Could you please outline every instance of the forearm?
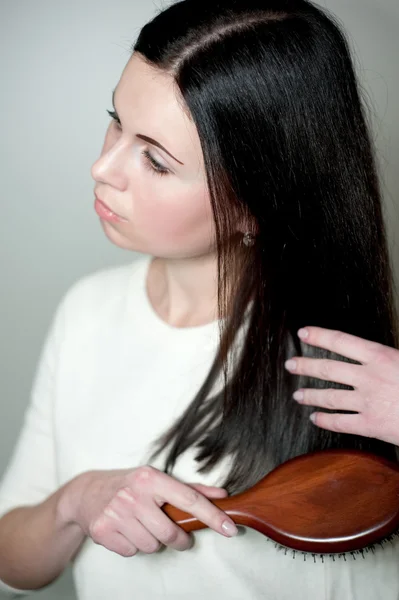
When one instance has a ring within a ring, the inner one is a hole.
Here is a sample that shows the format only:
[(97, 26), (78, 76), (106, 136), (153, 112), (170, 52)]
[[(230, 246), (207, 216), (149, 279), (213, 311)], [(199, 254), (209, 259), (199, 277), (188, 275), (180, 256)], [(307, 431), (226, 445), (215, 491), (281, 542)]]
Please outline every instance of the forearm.
[(65, 494), (72, 492), (77, 480), (73, 480), (53, 494), (43, 502), (36, 506), (20, 507), (9, 512), (0, 519), (0, 579), (9, 586), (19, 589), (40, 589), (53, 581), (61, 574), (84, 541), (85, 535), (77, 524), (67, 521), (63, 515), (62, 505)]

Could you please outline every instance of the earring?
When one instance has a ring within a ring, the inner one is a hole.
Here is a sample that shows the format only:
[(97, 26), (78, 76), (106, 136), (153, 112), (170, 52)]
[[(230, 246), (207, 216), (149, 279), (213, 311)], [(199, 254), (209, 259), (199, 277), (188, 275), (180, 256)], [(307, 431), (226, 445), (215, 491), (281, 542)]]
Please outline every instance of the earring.
[(246, 232), (243, 237), (243, 239), (242, 241), (245, 246), (250, 247), (254, 245), (255, 243), (255, 237), (252, 233), (248, 232)]

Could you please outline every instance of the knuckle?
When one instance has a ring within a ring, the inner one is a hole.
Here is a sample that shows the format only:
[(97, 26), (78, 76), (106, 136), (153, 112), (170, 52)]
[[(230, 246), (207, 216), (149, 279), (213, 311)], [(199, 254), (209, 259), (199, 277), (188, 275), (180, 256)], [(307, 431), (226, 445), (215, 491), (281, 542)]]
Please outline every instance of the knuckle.
[(165, 528), (161, 531), (157, 537), (163, 544), (168, 545), (172, 544), (177, 541), (177, 540), (179, 533), (178, 529), (175, 527), (171, 526)]
[(136, 483), (141, 485), (146, 484), (150, 482), (154, 479), (156, 471), (153, 467), (147, 465), (141, 466), (136, 469), (132, 475), (132, 480)]
[(135, 556), (137, 553), (137, 548), (133, 547), (129, 547), (131, 548), (126, 548), (120, 553), (123, 557), (127, 557), (126, 558)]
[(149, 541), (143, 542), (140, 546), (141, 551), (146, 554), (150, 554), (154, 553), (158, 551), (161, 545), (159, 541), (155, 540), (151, 541)]
[(106, 530), (106, 528), (104, 520), (100, 518), (94, 522), (89, 525), (89, 534), (91, 538), (95, 543), (99, 544)]
[(334, 431), (339, 432), (344, 432), (344, 430), (342, 426), (342, 420), (340, 415), (336, 416), (335, 416), (333, 420), (333, 427)]
[(330, 376), (331, 368), (330, 369), (331, 364), (330, 361), (326, 360), (321, 360), (320, 362), (319, 373), (322, 378), (327, 380)]
[(138, 501), (137, 497), (130, 488), (125, 487), (120, 489), (119, 489), (114, 499), (120, 502), (121, 500), (123, 504), (125, 500), (129, 505), (133, 506)]
[(184, 490), (182, 499), (185, 506), (188, 508), (192, 507), (197, 501), (199, 497), (199, 493), (194, 489), (190, 488), (188, 488)]
[(368, 341), (368, 362), (376, 363), (377, 364), (384, 363), (389, 359), (392, 348), (374, 341)]
[(348, 341), (348, 335), (344, 332), (339, 331), (335, 331), (333, 332), (332, 333), (332, 340), (334, 347), (338, 349)]
[(335, 403), (336, 397), (335, 392), (331, 390), (325, 393), (325, 407), (329, 409), (333, 409), (336, 408), (336, 401)]
[(380, 344), (376, 344), (376, 346), (373, 350), (373, 361), (380, 365), (389, 362), (390, 356), (389, 348), (385, 347), (384, 346)]

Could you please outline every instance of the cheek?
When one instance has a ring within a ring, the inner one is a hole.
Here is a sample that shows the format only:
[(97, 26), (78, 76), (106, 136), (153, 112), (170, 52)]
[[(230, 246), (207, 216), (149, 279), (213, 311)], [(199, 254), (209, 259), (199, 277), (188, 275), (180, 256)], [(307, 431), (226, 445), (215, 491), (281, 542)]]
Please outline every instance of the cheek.
[(155, 188), (134, 201), (133, 208), (133, 227), (139, 226), (141, 235), (145, 235), (147, 242), (155, 244), (164, 252), (175, 253), (180, 251), (184, 253), (194, 253), (206, 251), (214, 243), (214, 227), (213, 214), (208, 193), (204, 185), (193, 187), (188, 185), (179, 189), (157, 192)]

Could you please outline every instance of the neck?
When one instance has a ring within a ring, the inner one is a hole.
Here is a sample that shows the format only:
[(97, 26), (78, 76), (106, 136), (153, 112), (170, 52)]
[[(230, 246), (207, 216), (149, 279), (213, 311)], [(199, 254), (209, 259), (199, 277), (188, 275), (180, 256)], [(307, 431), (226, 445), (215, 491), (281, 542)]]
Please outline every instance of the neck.
[(163, 320), (174, 327), (193, 327), (203, 325), (218, 319), (217, 294), (217, 257), (213, 254), (187, 259), (174, 259), (154, 258), (149, 271), (147, 283), (147, 291), (149, 299), (154, 309)]

